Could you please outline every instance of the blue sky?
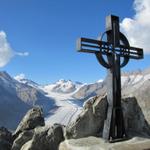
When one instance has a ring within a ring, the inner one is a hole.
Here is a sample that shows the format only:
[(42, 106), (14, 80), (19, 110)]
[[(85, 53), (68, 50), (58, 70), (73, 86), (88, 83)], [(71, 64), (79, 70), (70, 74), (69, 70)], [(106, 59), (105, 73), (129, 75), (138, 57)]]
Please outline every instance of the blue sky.
[[(26, 77), (42, 84), (53, 82), (62, 78), (65, 79), (70, 79), (74, 81), (78, 81), (90, 83), (106, 77), (106, 69), (99, 65), (94, 55), (79, 53), (76, 52), (76, 41), (78, 37), (97, 38), (101, 33), (105, 31), (105, 17), (110, 14), (112, 14), (120, 16), (120, 20), (123, 24), (124, 32), (128, 33), (127, 25), (132, 25), (133, 21), (128, 20), (122, 21), (126, 18), (130, 18), (133, 19), (139, 23), (135, 16), (137, 12), (133, 9), (133, 0), (127, 0), (123, 1), (115, 0), (60, 0), (0, 0), (0, 31), (5, 33), (5, 39), (13, 53), (10, 61), (1, 67), (0, 70), (6, 70), (10, 75), (15, 76), (22, 73), (26, 75)], [(143, 69), (149, 67), (150, 63), (149, 62), (150, 56), (147, 52), (144, 59), (139, 61), (135, 60), (131, 61), (123, 70), (130, 70)], [(137, 30), (128, 36), (132, 39), (136, 37), (135, 32), (139, 31)], [(141, 33), (143, 28), (141, 28), (140, 35)]]

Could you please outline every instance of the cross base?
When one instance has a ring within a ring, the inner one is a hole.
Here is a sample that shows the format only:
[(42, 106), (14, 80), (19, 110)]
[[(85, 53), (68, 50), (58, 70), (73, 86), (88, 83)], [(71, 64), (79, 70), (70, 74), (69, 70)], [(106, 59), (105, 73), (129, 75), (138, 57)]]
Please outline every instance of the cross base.
[(116, 139), (111, 139), (107, 142), (112, 143), (125, 141), (130, 139), (126, 136), (125, 137)]

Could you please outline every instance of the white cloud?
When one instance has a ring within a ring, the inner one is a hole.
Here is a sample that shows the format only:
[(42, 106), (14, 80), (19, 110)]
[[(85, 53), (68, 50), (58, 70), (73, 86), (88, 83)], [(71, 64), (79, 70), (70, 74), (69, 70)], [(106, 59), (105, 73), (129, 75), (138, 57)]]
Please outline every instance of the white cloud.
[(22, 73), (18, 75), (13, 78), (19, 81), (23, 79), (25, 79), (25, 74)]
[(27, 52), (21, 52), (23, 53), (20, 52), (16, 52), (16, 55), (21, 56), (28, 56), (30, 54)]
[(124, 32), (128, 39), (130, 43), (130, 45), (143, 48), (145, 53), (150, 54), (150, 0), (134, 0), (134, 2), (133, 6), (135, 11), (135, 16), (134, 14), (133, 18), (125, 18), (121, 23), (121, 30)]
[(7, 40), (7, 37), (5, 32), (4, 31), (0, 31), (0, 67), (4, 67), (15, 55), (23, 56), (27, 56), (30, 54), (27, 52), (22, 53), (20, 52), (15, 52), (11, 47)]

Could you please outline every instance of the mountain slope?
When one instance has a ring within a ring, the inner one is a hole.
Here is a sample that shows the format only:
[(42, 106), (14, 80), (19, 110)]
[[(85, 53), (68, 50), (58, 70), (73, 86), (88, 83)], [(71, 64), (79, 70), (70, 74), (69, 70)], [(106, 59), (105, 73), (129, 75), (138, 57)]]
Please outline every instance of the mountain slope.
[(24, 115), (28, 109), (29, 109), (35, 105), (39, 105), (44, 108), (43, 109), (46, 116), (46, 113), (55, 106), (55, 104), (54, 100), (50, 99), (51, 98), (45, 96), (45, 93), (35, 88), (25, 84), (19, 82), (11, 77), (5, 72), (0, 72), (0, 126), (4, 126), (11, 129), (15, 129), (15, 128), (18, 124), (20, 120)]

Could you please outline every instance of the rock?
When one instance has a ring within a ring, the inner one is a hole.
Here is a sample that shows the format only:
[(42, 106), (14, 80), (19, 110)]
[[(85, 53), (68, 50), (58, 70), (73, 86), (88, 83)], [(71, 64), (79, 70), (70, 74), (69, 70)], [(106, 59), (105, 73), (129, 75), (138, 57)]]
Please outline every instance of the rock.
[(0, 150), (11, 150), (12, 143), (13, 139), (12, 141), (12, 136), (11, 132), (9, 132), (6, 128), (2, 127), (0, 129)]
[(127, 134), (132, 136), (137, 135), (146, 136), (150, 136), (150, 126), (147, 121), (143, 113), (141, 108), (138, 103), (136, 98), (134, 97), (128, 97), (123, 99), (122, 100), (122, 104), (123, 112), (124, 116), (125, 128), (127, 132)]
[(138, 91), (136, 91), (133, 93), (135, 96), (142, 111), (145, 117), (145, 118), (150, 125), (150, 108), (149, 110), (150, 106), (150, 91), (149, 93), (150, 89), (150, 79), (146, 81), (140, 86)]
[(77, 139), (73, 139), (67, 140), (61, 143), (59, 147), (59, 150), (149, 150), (150, 148), (150, 139), (143, 138), (137, 137), (132, 138), (132, 139), (120, 142), (114, 143), (109, 143), (105, 142), (102, 138), (91, 137), (87, 137), (85, 138)]
[(44, 126), (45, 124), (44, 120), (43, 113), (40, 107), (36, 107), (32, 108), (31, 110), (29, 110), (20, 123), (15, 132), (13, 135), (14, 139), (22, 132), (24, 131), (33, 129), (38, 126)]
[(131, 85), (133, 86), (130, 85), (125, 88), (123, 88), (122, 93), (123, 97), (135, 97), (143, 113), (145, 118), (150, 125), (150, 108), (149, 110), (150, 106), (150, 91), (149, 93), (150, 89), (150, 77), (149, 72), (146, 76), (145, 74), (144, 76), (141, 80), (141, 81), (136, 84)]
[[(90, 136), (101, 136), (102, 134), (104, 123), (105, 117), (106, 119), (107, 102), (107, 98), (105, 95), (104, 97), (98, 96), (100, 97), (95, 97), (86, 102), (85, 106), (84, 106), (83, 110), (77, 119), (70, 125), (66, 127), (65, 137), (68, 139), (73, 138), (80, 138)], [(137, 102), (136, 98), (134, 97), (130, 97), (122, 99), (122, 105), (124, 117), (125, 127), (126, 131), (129, 136), (139, 135), (146, 136), (150, 136), (150, 126), (146, 120), (140, 107)]]
[(20, 150), (23, 145), (27, 142), (32, 139), (34, 132), (34, 130), (26, 130), (28, 131), (24, 131), (20, 133), (18, 137), (17, 137), (13, 143), (12, 150)]
[(61, 125), (55, 124), (54, 126), (50, 127), (47, 126), (43, 127), (39, 127), (35, 128), (35, 132), (33, 138), (25, 144), (22, 146), (21, 150), (58, 150), (59, 143), (63, 141), (64, 140), (63, 131), (63, 127)]
[(75, 122), (74, 122), (70, 125), (66, 127), (66, 135), (65, 133), (66, 138), (80, 138), (88, 136), (96, 136), (102, 134), (99, 132), (102, 132), (104, 122), (106, 115), (106, 111), (107, 105), (106, 96), (102, 97), (95, 97), (89, 100), (84, 106), (83, 110)]

